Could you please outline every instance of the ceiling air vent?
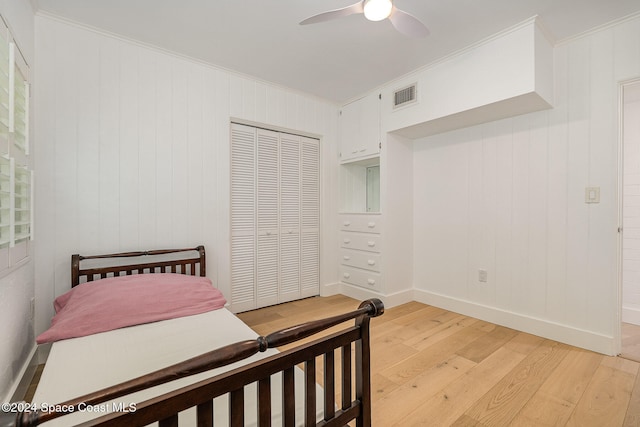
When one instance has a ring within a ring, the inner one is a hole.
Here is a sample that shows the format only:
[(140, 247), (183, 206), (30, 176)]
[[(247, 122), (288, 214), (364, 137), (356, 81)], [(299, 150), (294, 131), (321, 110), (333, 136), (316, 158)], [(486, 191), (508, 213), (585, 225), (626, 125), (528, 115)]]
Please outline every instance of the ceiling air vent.
[(396, 108), (407, 105), (413, 103), (417, 102), (417, 82), (404, 88), (394, 91), (394, 102), (393, 107)]

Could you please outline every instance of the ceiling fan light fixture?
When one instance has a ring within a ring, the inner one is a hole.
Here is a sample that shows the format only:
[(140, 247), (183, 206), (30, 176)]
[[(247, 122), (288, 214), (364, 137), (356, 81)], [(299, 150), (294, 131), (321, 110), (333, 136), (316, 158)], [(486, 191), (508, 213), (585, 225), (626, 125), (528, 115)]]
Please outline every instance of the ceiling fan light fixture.
[(371, 21), (379, 21), (387, 18), (391, 14), (392, 8), (392, 0), (365, 0), (363, 10), (364, 8), (364, 14), (366, 18)]

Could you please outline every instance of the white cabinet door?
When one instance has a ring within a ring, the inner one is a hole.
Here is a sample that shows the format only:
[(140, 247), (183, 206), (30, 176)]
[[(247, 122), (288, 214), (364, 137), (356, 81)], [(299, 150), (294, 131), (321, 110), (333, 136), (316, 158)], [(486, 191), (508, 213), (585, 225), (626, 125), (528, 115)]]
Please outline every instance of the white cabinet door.
[(257, 205), (256, 214), (257, 220), (256, 287), (256, 306), (261, 307), (278, 303), (278, 262), (279, 252), (278, 248), (279, 212), (278, 204), (279, 184), (278, 170), (279, 160), (279, 133), (261, 129), (257, 129), (256, 151), (257, 155), (257, 178), (256, 182), (257, 192), (256, 197)]
[(233, 125), (231, 131), (231, 231), (231, 302), (236, 310), (240, 311), (255, 308), (256, 295), (255, 290), (255, 259), (256, 247), (255, 236), (256, 232), (255, 171), (255, 129), (247, 126)]
[(374, 93), (348, 104), (343, 107), (341, 111), (340, 122), (340, 154), (342, 163), (364, 159), (378, 155), (380, 151), (380, 94)]
[(319, 141), (315, 139), (301, 137), (301, 172), (302, 176), (301, 201), (302, 205), (301, 214), (301, 261), (300, 284), (302, 297), (317, 295), (319, 291), (319, 275), (320, 261), (319, 244), (320, 212), (320, 206)]
[(301, 205), (300, 191), (301, 187), (300, 178), (300, 137), (281, 133), (280, 142), (280, 303), (300, 298), (300, 227)]

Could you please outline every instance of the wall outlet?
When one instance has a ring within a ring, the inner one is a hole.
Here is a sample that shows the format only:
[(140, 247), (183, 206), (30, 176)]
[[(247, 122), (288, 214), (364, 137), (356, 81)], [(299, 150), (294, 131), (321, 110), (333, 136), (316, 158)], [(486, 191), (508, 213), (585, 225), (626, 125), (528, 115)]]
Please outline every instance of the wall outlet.
[(600, 203), (600, 187), (586, 187), (585, 190), (585, 203)]
[(478, 272), (478, 278), (479, 282), (487, 282), (487, 277), (488, 275), (487, 270), (483, 269), (479, 269)]

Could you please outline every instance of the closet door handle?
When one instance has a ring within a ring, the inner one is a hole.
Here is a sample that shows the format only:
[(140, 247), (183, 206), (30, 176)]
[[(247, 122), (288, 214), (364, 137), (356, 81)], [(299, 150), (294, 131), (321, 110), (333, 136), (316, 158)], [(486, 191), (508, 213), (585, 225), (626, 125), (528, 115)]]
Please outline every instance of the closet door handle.
[(269, 236), (273, 233), (270, 231), (266, 231), (266, 235)]

